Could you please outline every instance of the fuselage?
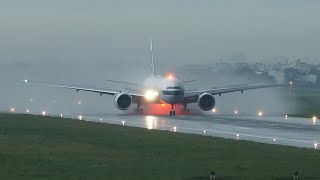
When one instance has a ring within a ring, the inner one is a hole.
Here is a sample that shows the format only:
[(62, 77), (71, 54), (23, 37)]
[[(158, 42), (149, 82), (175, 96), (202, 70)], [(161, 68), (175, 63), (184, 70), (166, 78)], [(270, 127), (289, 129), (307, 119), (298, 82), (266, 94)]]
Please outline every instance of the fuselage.
[(153, 90), (151, 91), (157, 92), (157, 100), (159, 100), (164, 103), (171, 104), (176, 104), (180, 102), (183, 99), (185, 90), (183, 85), (178, 79), (171, 76), (167, 77), (163, 77), (157, 76), (159, 77), (151, 77), (145, 80), (145, 87), (149, 90)]

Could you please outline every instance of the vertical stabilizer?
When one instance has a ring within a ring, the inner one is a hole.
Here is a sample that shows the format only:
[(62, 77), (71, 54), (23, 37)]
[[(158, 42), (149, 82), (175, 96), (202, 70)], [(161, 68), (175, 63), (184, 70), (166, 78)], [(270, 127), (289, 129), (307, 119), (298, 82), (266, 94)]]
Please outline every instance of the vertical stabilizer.
[(151, 60), (151, 65), (152, 75), (155, 76), (155, 66), (154, 61), (153, 48), (153, 44), (151, 36), (150, 39), (150, 46)]

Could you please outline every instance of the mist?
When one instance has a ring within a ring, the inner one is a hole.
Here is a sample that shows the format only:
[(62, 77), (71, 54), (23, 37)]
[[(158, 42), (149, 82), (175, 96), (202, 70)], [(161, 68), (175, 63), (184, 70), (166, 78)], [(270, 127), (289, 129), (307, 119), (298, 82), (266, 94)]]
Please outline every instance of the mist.
[[(76, 92), (72, 90), (62, 89), (50, 87), (27, 85), (18, 80), (29, 79), (42, 82), (56, 83), (96, 88), (122, 90), (126, 88), (136, 88), (131, 86), (108, 82), (105, 80), (110, 79), (120, 80), (139, 83), (151, 75), (149, 60), (145, 60), (141, 65), (133, 64), (129, 63), (123, 66), (116, 66), (105, 63), (100, 63), (89, 65), (79, 63), (73, 64), (51, 63), (50, 65), (38, 63), (34, 64), (18, 63), (8, 64), (1, 66), (1, 72), (8, 76), (2, 76), (1, 81), (6, 85), (2, 88), (0, 108), (3, 111), (8, 111), (12, 108), (15, 108), (17, 112), (24, 112), (28, 109), (32, 113), (39, 114), (43, 111), (53, 114), (60, 114), (60, 113), (73, 115), (82, 114), (121, 114), (130, 112), (137, 107), (132, 106), (132, 110), (125, 112), (116, 109), (113, 96), (104, 95), (100, 97), (99, 94), (86, 92)], [(228, 94), (224, 94), (220, 97), (215, 95), (217, 114), (232, 114), (236, 109), (243, 115), (255, 115), (258, 111), (262, 111), (269, 115), (280, 115), (288, 112), (288, 107), (282, 97), (287, 92), (287, 88), (274, 88), (262, 90), (244, 91), (244, 94), (237, 92)], [(183, 80), (196, 80), (196, 82), (192, 82), (185, 85), (188, 90), (203, 90), (214, 87), (219, 87), (235, 85), (254, 84), (258, 83), (254, 81), (240, 76), (235, 77), (219, 76), (213, 76), (214, 73), (207, 71), (200, 73), (196, 71), (188, 69), (183, 65), (171, 68), (173, 68), (171, 72), (175, 72), (176, 76)], [(203, 114), (199, 109), (196, 104), (188, 106), (193, 113), (199, 113)], [(163, 74), (167, 72), (157, 68), (158, 72)], [(203, 65), (203, 69), (210, 65)], [(269, 82), (259, 82), (263, 84)], [(210, 112), (205, 114), (213, 114)]]
[[(27, 79), (45, 82), (79, 85), (87, 87), (112, 88), (123, 88), (118, 85), (107, 83), (106, 79), (112, 79), (136, 82), (141, 82), (150, 75), (150, 59), (148, 39), (151, 35), (154, 41), (154, 51), (158, 74), (164, 74), (168, 72), (176, 72), (177, 76), (183, 80), (196, 79), (196, 83), (187, 85), (189, 89), (197, 89), (244, 84), (262, 83), (245, 78), (235, 77), (214, 76), (209, 72), (187, 71), (183, 69), (189, 65), (209, 66), (221, 61), (244, 62), (273, 61), (276, 57), (283, 56), (293, 59), (300, 57), (307, 57), (311, 61), (319, 61), (320, 26), (318, 20), (320, 13), (320, 2), (315, 0), (305, 1), (294, 0), (228, 1), (191, 1), (165, 0), (160, 2), (142, 0), (133, 2), (128, 0), (106, 1), (96, 0), (91, 2), (83, 0), (58, 1), (46, 2), (37, 0), (25, 1), (3, 1), (0, 8), (0, 71), (1, 90), (0, 97), (0, 109), (5, 112), (13, 106), (22, 113), (28, 108), (35, 113), (45, 110), (56, 113), (69, 111), (71, 113), (122, 113), (114, 108), (112, 96), (100, 96), (96, 94), (44, 87), (26, 86), (18, 80)], [(217, 108), (223, 112), (231, 112), (237, 108), (247, 113), (255, 112), (259, 109), (264, 109), (269, 112), (278, 113), (286, 111), (286, 103), (282, 102), (277, 89), (267, 89), (240, 93), (228, 94), (217, 98)], [(81, 100), (81, 106), (77, 103)]]

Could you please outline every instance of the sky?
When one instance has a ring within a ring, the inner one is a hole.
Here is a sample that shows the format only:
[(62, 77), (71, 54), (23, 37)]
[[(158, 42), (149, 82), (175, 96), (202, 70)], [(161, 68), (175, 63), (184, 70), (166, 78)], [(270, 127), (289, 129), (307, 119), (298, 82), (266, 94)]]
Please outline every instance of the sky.
[(265, 57), (283, 56), (294, 57), (320, 57), (320, 25), (318, 21), (320, 14), (320, 0), (245, 0), (241, 1), (235, 0), (164, 0), (160, 1), (146, 0), (57, 0), (53, 1), (41, 0), (2, 0), (0, 8), (0, 62), (53, 62), (88, 63), (94, 61), (105, 61), (109, 63), (130, 62), (144, 64), (149, 59), (148, 48), (149, 50), (148, 38), (152, 35), (154, 42), (155, 56), (159, 64), (202, 63), (207, 63), (236, 52), (244, 53), (250, 62)]
[[(158, 74), (165, 73), (183, 65), (192, 64), (208, 64), (216, 62), (223, 57), (227, 57), (233, 54), (243, 54), (248, 62), (280, 56), (295, 57), (320, 57), (320, 25), (319, 21), (320, 13), (320, 0), (314, 0), (175, 0), (78, 0), (1, 0), (0, 5), (0, 81), (2, 85), (0, 96), (0, 109), (8, 109), (13, 106), (23, 109), (27, 108), (31, 98), (35, 100), (33, 104), (37, 103), (37, 110), (50, 107), (58, 112), (64, 109), (77, 106), (76, 102), (80, 99), (86, 99), (82, 111), (91, 112), (96, 111), (103, 112), (107, 109), (114, 110), (113, 97), (100, 97), (95, 94), (76, 94), (72, 91), (38, 87), (25, 87), (16, 80), (27, 79), (46, 82), (72, 84), (93, 87), (106, 88), (110, 86), (104, 80), (111, 79), (140, 82), (150, 73), (149, 37), (152, 36), (154, 43), (153, 47)], [(211, 82), (206, 82), (202, 87), (215, 87), (214, 77)], [(226, 80), (228, 85), (237, 84), (231, 80)], [(238, 101), (249, 102), (246, 96)], [(273, 104), (280, 104), (276, 102), (269, 102), (271, 108)], [(258, 95), (251, 98), (253, 102), (257, 99)], [(266, 97), (266, 101), (271, 99)]]

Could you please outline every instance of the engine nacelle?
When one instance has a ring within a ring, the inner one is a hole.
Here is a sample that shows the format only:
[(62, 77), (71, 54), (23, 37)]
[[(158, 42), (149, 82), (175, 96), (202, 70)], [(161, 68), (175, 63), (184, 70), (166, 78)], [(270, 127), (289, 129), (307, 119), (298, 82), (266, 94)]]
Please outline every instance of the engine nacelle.
[(197, 103), (200, 109), (204, 111), (208, 111), (212, 110), (215, 106), (215, 100), (214, 96), (208, 93), (204, 93), (200, 95), (198, 99)]
[(115, 103), (114, 101), (116, 108), (118, 108), (120, 110), (127, 110), (131, 108), (132, 104), (132, 96), (126, 93), (120, 93), (115, 96)]

